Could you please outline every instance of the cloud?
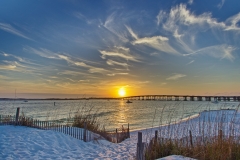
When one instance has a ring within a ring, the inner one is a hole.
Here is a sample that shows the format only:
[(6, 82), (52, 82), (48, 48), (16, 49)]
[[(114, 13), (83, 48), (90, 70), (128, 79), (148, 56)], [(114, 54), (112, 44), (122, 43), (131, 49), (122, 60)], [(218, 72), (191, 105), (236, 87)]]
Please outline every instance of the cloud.
[(30, 73), (36, 73), (32, 71), (36, 71), (38, 69), (31, 66), (22, 64), (22, 63), (15, 61), (7, 61), (5, 60), (1, 62), (5, 63), (0, 65), (0, 70), (16, 71), (18, 72), (27, 73), (27, 72)]
[(33, 40), (32, 39), (26, 36), (22, 33), (13, 27), (9, 24), (4, 23), (0, 23), (0, 29), (10, 33), (18, 36), (29, 40)]
[[(216, 18), (213, 18), (211, 13), (204, 13), (197, 15), (190, 11), (185, 4), (181, 4), (171, 8), (169, 12), (166, 12), (161, 10), (157, 16), (157, 24), (159, 28), (172, 33), (172, 34), (176, 41), (178, 46), (174, 46), (174, 49), (181, 53), (181, 48), (186, 53), (193, 53), (198, 47), (195, 41), (196, 39), (199, 43), (198, 34), (201, 32), (211, 31), (213, 34), (213, 38), (219, 39), (220, 41), (227, 40), (226, 37), (228, 35), (227, 31), (235, 31), (239, 32), (240, 30), (239, 24), (240, 20), (240, 13), (233, 16), (222, 22), (217, 20)], [(235, 59), (231, 53), (233, 50), (224, 48), (225, 50), (219, 52), (227, 51), (224, 54), (223, 59), (228, 59), (232, 61)], [(226, 1), (223, 0), (221, 4)], [(175, 48), (179, 46), (180, 48)], [(227, 42), (222, 42), (225, 43)]]
[(105, 74), (109, 73), (109, 71), (105, 69), (101, 68), (91, 67), (89, 70), (90, 73), (100, 73)]
[(128, 31), (134, 39), (138, 39), (138, 36), (133, 32), (131, 28), (126, 25), (125, 25)]
[(193, 0), (189, 0), (188, 3), (188, 4), (192, 5), (193, 4)]
[(158, 50), (166, 53), (175, 54), (179, 54), (176, 50), (169, 45), (168, 40), (170, 40), (166, 37), (158, 36), (154, 36), (152, 37), (148, 37), (140, 38), (132, 42), (133, 45), (139, 44), (143, 44), (151, 47)]
[(128, 64), (126, 63), (122, 63), (111, 60), (107, 60), (107, 64), (109, 65), (113, 65), (111, 66), (116, 65), (117, 65), (125, 67), (128, 67)]
[[(184, 4), (181, 4), (177, 6), (172, 8), (171, 9), (169, 13), (163, 12), (165, 11), (160, 11), (158, 15), (157, 16), (157, 25), (159, 25), (161, 21), (164, 29), (168, 31), (174, 32), (177, 30), (179, 30), (183, 27), (184, 30), (187, 30), (184, 27), (195, 27), (195, 29), (205, 28), (208, 27), (213, 28), (211, 27), (225, 28), (225, 24), (222, 22), (218, 22), (216, 19), (212, 18), (212, 17), (211, 13), (204, 13), (200, 15), (196, 15), (190, 12)], [(189, 29), (191, 28), (186, 28)]]
[(1, 53), (0, 54), (1, 55), (7, 57), (12, 57), (16, 59), (21, 62), (26, 62), (23, 58), (10, 54), (3, 52)]
[(135, 57), (125, 53), (121, 52), (109, 51), (99, 50), (99, 52), (103, 55), (101, 57), (104, 59), (106, 59), (107, 56), (112, 57), (118, 57), (122, 58), (126, 60), (134, 61), (138, 62), (139, 60), (138, 61)]
[(103, 25), (105, 28), (116, 36), (122, 41), (126, 43), (126, 42), (130, 41), (124, 36), (126, 36), (123, 30), (122, 29), (122, 20), (121, 23), (118, 23), (121, 21), (117, 21), (117, 19), (115, 22), (116, 17), (117, 13), (115, 12), (113, 13), (109, 16), (107, 18), (104, 24)]
[(0, 70), (15, 70), (17, 66), (15, 65), (0, 65)]
[(60, 59), (60, 58), (57, 53), (51, 51), (43, 48), (37, 49), (35, 49), (31, 47), (25, 47), (24, 50), (29, 52), (32, 53), (36, 54), (42, 57), (50, 59)]
[(40, 56), (45, 58), (61, 60), (65, 60), (68, 64), (80, 67), (83, 67), (89, 69), (88, 71), (91, 73), (101, 73), (106, 74), (107, 70), (89, 65), (84, 62), (82, 62), (85, 61), (91, 63), (95, 63), (89, 61), (80, 59), (82, 61), (78, 61), (79, 59), (77, 58), (73, 58), (69, 55), (65, 55), (60, 53), (56, 53), (48, 50), (46, 49), (40, 48), (39, 50), (29, 47), (28, 47), (24, 49), (30, 52), (34, 53)]
[(184, 34), (179, 34), (177, 29), (176, 29), (173, 34), (173, 35), (177, 41), (185, 51), (189, 53), (189, 52), (193, 52), (194, 51), (190, 48), (189, 43), (187, 43), (183, 40)]
[(75, 81), (74, 80), (70, 78), (65, 78), (68, 80), (72, 82), (77, 82)]
[(191, 63), (195, 62), (195, 60), (193, 60), (188, 63), (185, 65), (193, 64)]
[(164, 23), (163, 22), (166, 17), (167, 15), (168, 17), (167, 13), (162, 10), (161, 9), (156, 17), (157, 19), (157, 24), (159, 27), (160, 23)]
[(64, 60), (68, 62), (68, 63), (72, 65), (84, 67), (89, 68), (90, 68), (92, 67), (86, 64), (87, 63), (71, 60), (73, 59), (65, 55), (60, 55), (62, 54), (58, 55), (59, 58)]
[(220, 9), (221, 9), (225, 2), (225, 0), (221, 0), (221, 2), (216, 6)]
[(129, 73), (113, 73), (109, 74), (106, 75), (110, 76), (123, 75), (129, 75)]
[(181, 74), (174, 74), (174, 75), (167, 78), (166, 80), (177, 80), (186, 76), (187, 75)]
[(224, 44), (222, 45), (218, 45), (206, 47), (198, 50), (189, 54), (186, 54), (183, 56), (187, 56), (201, 54), (206, 54), (211, 56), (215, 58), (222, 59), (227, 59), (231, 61), (234, 61), (235, 57), (233, 55), (233, 50), (234, 52), (237, 48), (233, 46)]
[(225, 29), (226, 31), (229, 30), (236, 30), (240, 31), (240, 26), (239, 28), (238, 24), (240, 21), (240, 13), (237, 14), (231, 17), (226, 20), (226, 23), (229, 24)]
[(67, 70), (66, 70), (59, 72), (58, 75), (69, 75), (73, 76), (84, 75), (89, 75), (89, 74), (77, 71)]
[(60, 58), (67, 61), (69, 64), (82, 67), (90, 69), (88, 71), (91, 73), (100, 73), (105, 74), (109, 73), (109, 71), (105, 69), (92, 66), (85, 64), (87, 63), (81, 62), (80, 62), (72, 60), (73, 59), (69, 57), (64, 55), (59, 55), (59, 59)]

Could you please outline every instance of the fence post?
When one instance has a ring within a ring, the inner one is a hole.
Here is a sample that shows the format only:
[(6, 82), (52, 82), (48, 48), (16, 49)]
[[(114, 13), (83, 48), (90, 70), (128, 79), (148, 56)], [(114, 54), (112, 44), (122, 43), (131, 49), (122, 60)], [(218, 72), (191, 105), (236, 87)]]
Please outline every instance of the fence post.
[(143, 160), (143, 149), (142, 136), (142, 132), (138, 132), (138, 136), (137, 151), (137, 160)]
[(158, 130), (155, 130), (155, 142), (157, 142), (158, 136)]
[(219, 130), (219, 136), (218, 134), (219, 139), (218, 137), (219, 140), (219, 143), (223, 144), (222, 143), (223, 135), (222, 130)]
[(83, 139), (84, 137), (84, 142), (86, 142), (87, 141), (86, 137), (87, 139), (86, 134), (86, 122), (84, 122), (84, 132)]
[(191, 130), (189, 130), (190, 140), (191, 147), (193, 147), (192, 134)]
[(128, 138), (130, 138), (130, 133), (129, 122), (128, 125)]
[(18, 121), (20, 108), (18, 106), (16, 113), (15, 125), (18, 125)]

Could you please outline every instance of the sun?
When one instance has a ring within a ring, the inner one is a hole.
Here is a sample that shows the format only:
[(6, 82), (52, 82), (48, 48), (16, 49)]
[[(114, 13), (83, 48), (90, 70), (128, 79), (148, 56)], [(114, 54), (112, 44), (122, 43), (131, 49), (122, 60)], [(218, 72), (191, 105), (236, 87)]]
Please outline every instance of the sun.
[(125, 97), (126, 92), (124, 88), (120, 88), (118, 91), (119, 96), (123, 97), (124, 95)]

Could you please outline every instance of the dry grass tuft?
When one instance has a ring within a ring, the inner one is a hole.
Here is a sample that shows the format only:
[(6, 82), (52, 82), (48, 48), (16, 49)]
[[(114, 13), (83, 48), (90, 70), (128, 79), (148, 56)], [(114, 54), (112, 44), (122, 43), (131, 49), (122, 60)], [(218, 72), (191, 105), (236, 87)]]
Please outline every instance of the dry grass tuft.
[[(227, 111), (223, 110), (210, 112), (205, 112), (197, 118), (177, 124), (177, 123), (167, 126), (159, 127), (158, 135), (150, 140), (145, 150), (145, 159), (150, 160), (165, 157), (171, 155), (180, 155), (197, 159), (202, 160), (235, 160), (240, 159), (240, 135), (239, 133), (240, 127), (239, 123), (240, 119), (239, 115), (237, 113), (240, 106), (239, 104), (236, 110), (229, 110)], [(213, 113), (212, 115), (209, 113)]]

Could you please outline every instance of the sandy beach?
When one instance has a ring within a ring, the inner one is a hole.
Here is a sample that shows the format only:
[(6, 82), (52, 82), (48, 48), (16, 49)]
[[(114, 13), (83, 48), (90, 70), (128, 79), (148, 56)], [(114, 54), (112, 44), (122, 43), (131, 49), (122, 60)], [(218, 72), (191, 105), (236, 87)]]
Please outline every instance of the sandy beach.
[[(48, 130), (41, 130), (33, 128), (24, 127), (20, 126), (0, 126), (0, 159), (120, 159), (124, 159), (128, 160), (134, 159), (136, 155), (137, 137), (138, 132), (143, 132), (143, 142), (148, 142), (154, 135), (154, 130), (161, 130), (161, 136), (164, 137), (170, 136), (175, 137), (184, 137), (183, 133), (178, 135), (176, 134), (178, 133), (170, 134), (165, 131), (170, 126), (164, 126), (156, 128), (152, 128), (136, 131), (132, 131), (130, 134), (130, 138), (120, 143), (112, 143), (105, 140), (97, 140), (89, 142), (84, 142), (59, 132)], [(240, 113), (233, 110), (221, 110), (217, 111), (209, 111), (202, 112), (199, 116), (186, 120), (186, 118), (183, 122), (170, 125), (174, 130), (178, 125), (178, 131), (182, 130), (180, 129), (186, 130), (186, 125), (190, 127), (193, 132), (193, 136), (196, 136), (200, 134), (198, 131), (201, 126), (196, 126), (195, 124), (200, 122), (201, 125), (205, 121), (206, 117), (210, 117), (212, 125), (217, 122), (216, 116), (220, 114), (225, 114), (225, 119), (223, 122), (225, 130), (224, 131), (225, 135), (229, 134), (228, 133), (228, 128), (230, 124), (232, 115), (234, 113), (236, 113), (234, 123), (239, 123), (234, 125), (236, 127), (240, 127), (239, 121), (240, 119)], [(173, 155), (175, 156), (166, 157), (165, 159), (181, 159), (184, 157)], [(235, 128), (235, 135), (239, 137), (239, 128)], [(212, 133), (211, 131), (208, 133)]]

